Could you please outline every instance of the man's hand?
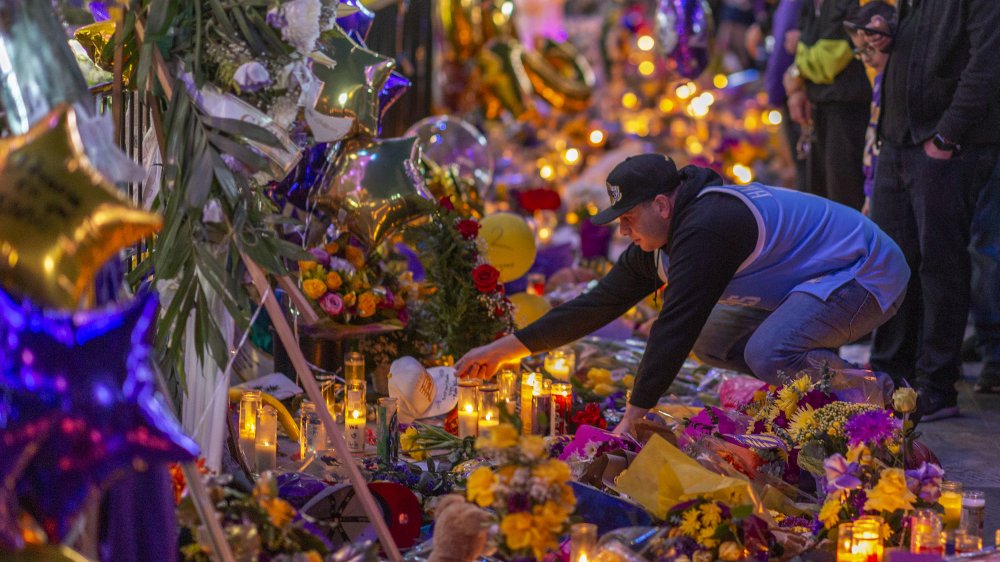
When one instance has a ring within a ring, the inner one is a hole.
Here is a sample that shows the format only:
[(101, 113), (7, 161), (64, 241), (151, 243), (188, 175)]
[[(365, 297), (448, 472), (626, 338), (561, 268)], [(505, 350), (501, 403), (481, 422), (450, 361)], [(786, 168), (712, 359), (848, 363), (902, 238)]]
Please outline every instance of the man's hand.
[(800, 36), (800, 30), (796, 29), (792, 29), (785, 33), (783, 41), (783, 47), (788, 54), (795, 55)]
[(532, 353), (513, 335), (508, 335), (489, 344), (470, 350), (455, 364), (456, 374), (460, 379), (468, 377), (486, 379), (492, 377), (502, 364), (517, 361)]
[(929, 158), (937, 160), (949, 160), (953, 155), (953, 151), (943, 150), (939, 149), (933, 142), (933, 139), (929, 139), (923, 143), (923, 148), (925, 153)]
[(870, 217), (870, 212), (871, 198), (868, 196), (866, 196), (861, 211), (862, 214), (867, 217)]
[(811, 105), (804, 91), (799, 91), (790, 95), (787, 102), (791, 119), (795, 122), (802, 126), (808, 126), (811, 122)]
[(622, 419), (616, 427), (614, 428), (613, 433), (618, 435), (627, 434), (632, 434), (632, 426), (635, 421), (643, 418), (648, 413), (648, 409), (636, 407), (631, 404), (628, 404)]

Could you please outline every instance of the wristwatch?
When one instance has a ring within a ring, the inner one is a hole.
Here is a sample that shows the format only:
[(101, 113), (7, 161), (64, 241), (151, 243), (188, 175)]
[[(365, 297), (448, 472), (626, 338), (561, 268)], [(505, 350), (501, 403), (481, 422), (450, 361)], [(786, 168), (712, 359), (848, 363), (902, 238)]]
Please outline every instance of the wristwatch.
[(947, 139), (939, 133), (935, 133), (931, 140), (934, 146), (940, 150), (956, 153), (960, 150), (960, 145)]

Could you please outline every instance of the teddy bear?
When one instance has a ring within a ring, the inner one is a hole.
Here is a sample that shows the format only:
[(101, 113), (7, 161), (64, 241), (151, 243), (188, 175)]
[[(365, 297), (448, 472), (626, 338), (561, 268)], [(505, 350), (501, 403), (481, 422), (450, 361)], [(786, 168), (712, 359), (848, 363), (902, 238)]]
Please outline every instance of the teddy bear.
[(437, 505), (433, 542), (433, 550), (427, 562), (471, 562), (481, 555), (486, 545), (488, 529), (492, 519), (490, 514), (456, 494), (449, 494), (441, 499)]

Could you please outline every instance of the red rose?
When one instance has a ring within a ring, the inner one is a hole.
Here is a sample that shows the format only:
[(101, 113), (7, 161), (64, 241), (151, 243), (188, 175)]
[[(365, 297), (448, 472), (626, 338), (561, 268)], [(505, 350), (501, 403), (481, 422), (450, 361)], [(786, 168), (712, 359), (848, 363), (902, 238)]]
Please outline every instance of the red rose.
[(541, 210), (557, 210), (561, 205), (561, 200), (559, 194), (554, 190), (543, 188), (539, 188), (522, 191), (518, 193), (518, 202), (523, 209), (530, 212)]
[(583, 410), (579, 410), (572, 415), (571, 421), (578, 425), (589, 425), (603, 429), (606, 429), (606, 422), (601, 414), (601, 409), (599, 405), (595, 403), (588, 403)]
[(473, 269), (472, 274), (473, 279), (476, 289), (482, 293), (489, 293), (497, 290), (497, 284), (500, 274), (499, 270), (488, 264), (482, 264)]
[(455, 209), (454, 205), (451, 200), (450, 196), (445, 195), (438, 200), (439, 204), (448, 211), (454, 211)]
[(465, 240), (470, 240), (476, 237), (480, 229), (480, 224), (478, 221), (471, 219), (461, 219), (455, 226)]

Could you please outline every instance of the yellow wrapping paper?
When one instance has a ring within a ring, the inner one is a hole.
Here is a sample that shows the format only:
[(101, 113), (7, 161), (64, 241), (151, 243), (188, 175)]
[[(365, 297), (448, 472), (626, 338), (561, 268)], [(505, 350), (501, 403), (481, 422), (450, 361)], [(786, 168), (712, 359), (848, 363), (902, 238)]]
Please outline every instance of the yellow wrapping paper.
[(714, 499), (732, 505), (751, 503), (748, 480), (719, 475), (708, 470), (658, 435), (654, 435), (626, 470), (618, 478), (615, 485), (618, 491), (628, 495), (655, 516), (664, 519), (669, 508), (681, 502), (698, 497)]

